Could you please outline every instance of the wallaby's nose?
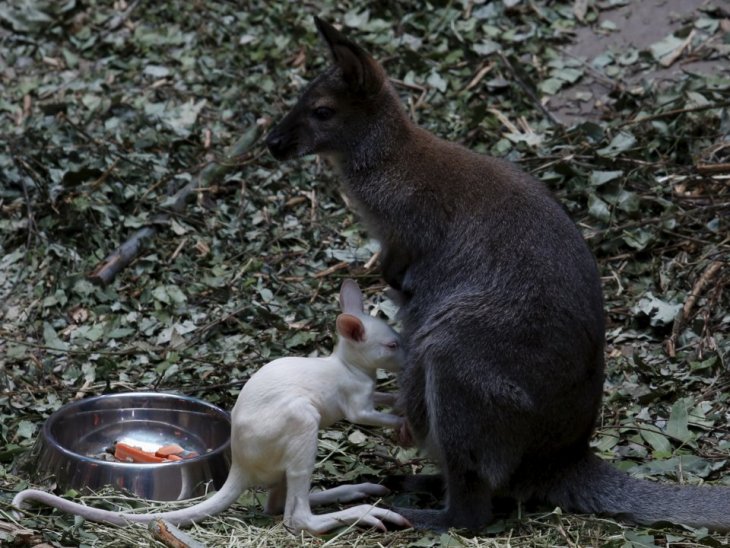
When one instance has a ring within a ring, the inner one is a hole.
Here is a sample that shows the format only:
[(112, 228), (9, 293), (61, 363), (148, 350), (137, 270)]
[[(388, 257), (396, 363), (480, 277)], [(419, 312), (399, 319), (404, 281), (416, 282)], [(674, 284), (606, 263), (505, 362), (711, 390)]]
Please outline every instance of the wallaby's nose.
[(272, 154), (276, 159), (281, 159), (285, 156), (284, 152), (283, 137), (275, 131), (269, 134), (266, 139), (266, 144), (268, 148)]
[(273, 132), (267, 136), (266, 140), (266, 144), (269, 149), (275, 148), (279, 148), (281, 144), (281, 137)]

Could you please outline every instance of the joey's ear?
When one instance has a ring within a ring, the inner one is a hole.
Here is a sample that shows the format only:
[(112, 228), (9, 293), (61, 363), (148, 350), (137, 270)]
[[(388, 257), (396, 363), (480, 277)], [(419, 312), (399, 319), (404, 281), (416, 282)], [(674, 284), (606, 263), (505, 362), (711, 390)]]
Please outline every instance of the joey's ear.
[(373, 95), (380, 91), (385, 79), (384, 71), (374, 59), (356, 44), (348, 39), (331, 25), (315, 16), (314, 21), (319, 32), (329, 47), (334, 63), (341, 69), (344, 80), (352, 92), (365, 95)]
[(363, 302), (363, 295), (357, 283), (351, 279), (345, 279), (342, 284), (339, 297), (341, 311), (344, 313), (353, 314), (364, 313)]
[(336, 328), (339, 335), (349, 340), (356, 342), (363, 342), (365, 339), (365, 329), (364, 325), (360, 319), (353, 315), (344, 313), (339, 315), (336, 320)]

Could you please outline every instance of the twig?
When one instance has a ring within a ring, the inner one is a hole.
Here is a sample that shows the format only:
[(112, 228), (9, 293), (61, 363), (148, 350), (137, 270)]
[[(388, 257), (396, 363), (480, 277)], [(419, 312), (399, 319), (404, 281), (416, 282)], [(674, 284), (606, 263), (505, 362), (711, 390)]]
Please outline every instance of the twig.
[(323, 270), (314, 274), (314, 278), (322, 278), (327, 276), (337, 271), (348, 268), (349, 264), (348, 262), (342, 261)]
[(725, 101), (723, 102), (711, 104), (688, 108), (676, 109), (647, 116), (643, 116), (640, 118), (635, 118), (622, 123), (617, 126), (619, 128), (627, 126), (668, 117), (676, 116), (680, 114), (697, 112), (714, 109), (723, 108), (730, 106), (730, 101)]
[(521, 79), (513, 65), (503, 53), (499, 52), (498, 55), (511, 73), (515, 81), (537, 107), (550, 121), (554, 126), (562, 126), (563, 124), (559, 121), (546, 109), (529, 85)]
[(467, 85), (464, 89), (466, 92), (470, 90), (479, 84), (484, 77), (495, 67), (494, 63), (487, 63), (481, 68)]
[(148, 529), (156, 540), (161, 542), (170, 548), (205, 548), (205, 545), (165, 520), (161, 519), (157, 519), (149, 523)]
[(676, 356), (676, 344), (681, 331), (687, 320), (696, 302), (707, 283), (714, 277), (724, 264), (722, 261), (712, 261), (697, 280), (684, 304), (682, 309), (677, 316), (674, 321), (670, 338), (666, 342), (666, 350), (668, 355), (673, 358)]
[(696, 167), (697, 172), (703, 175), (708, 175), (730, 173), (730, 163), (717, 163), (713, 164), (697, 164)]
[[(259, 132), (259, 125), (254, 125), (233, 145), (229, 149), (224, 159), (219, 162), (212, 162), (202, 170), (198, 177), (194, 179), (181, 189), (166, 202), (166, 208), (177, 215), (182, 212), (190, 195), (198, 188), (208, 186), (214, 181), (220, 178), (237, 166), (235, 159), (248, 151), (257, 139)], [(92, 282), (102, 285), (108, 285), (120, 271), (124, 269), (142, 250), (146, 242), (156, 234), (158, 225), (168, 222), (171, 213), (161, 213), (152, 217), (148, 225), (138, 230), (113, 252), (87, 276)]]
[(370, 259), (365, 263), (364, 268), (367, 271), (371, 269), (379, 258), (380, 256), (380, 250), (378, 250), (372, 255)]
[(700, 211), (704, 212), (725, 209), (729, 207), (730, 203), (726, 202), (714, 204), (703, 206), (698, 206), (689, 211), (674, 211), (661, 215), (628, 222), (622, 224), (597, 230), (592, 234), (594, 236), (618, 232), (628, 229), (664, 221), (673, 217), (684, 217), (696, 212)]

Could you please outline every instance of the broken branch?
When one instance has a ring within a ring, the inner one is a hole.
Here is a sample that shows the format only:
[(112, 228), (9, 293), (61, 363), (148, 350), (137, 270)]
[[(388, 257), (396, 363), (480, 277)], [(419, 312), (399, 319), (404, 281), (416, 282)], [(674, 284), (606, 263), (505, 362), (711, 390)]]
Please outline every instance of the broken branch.
[(205, 167), (197, 177), (179, 190), (165, 202), (165, 209), (171, 212), (160, 213), (153, 216), (148, 224), (135, 232), (121, 245), (101, 262), (88, 276), (90, 281), (103, 286), (107, 285), (114, 279), (116, 275), (134, 260), (144, 247), (147, 242), (155, 236), (158, 226), (167, 222), (172, 214), (178, 214), (183, 211), (190, 195), (198, 188), (208, 186), (216, 180), (221, 178), (237, 166), (236, 159), (246, 153), (255, 142), (259, 134), (259, 125), (254, 125), (226, 151), (224, 159), (219, 162), (212, 162)]

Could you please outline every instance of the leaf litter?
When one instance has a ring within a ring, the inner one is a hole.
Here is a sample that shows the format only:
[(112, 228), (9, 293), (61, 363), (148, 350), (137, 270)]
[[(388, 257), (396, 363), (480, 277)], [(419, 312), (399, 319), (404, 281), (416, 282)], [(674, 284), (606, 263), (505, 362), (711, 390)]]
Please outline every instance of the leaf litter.
[[(314, 13), (338, 22), (385, 62), (411, 115), (423, 126), (482, 152), (509, 158), (540, 177), (558, 195), (589, 241), (601, 267), (608, 320), (606, 396), (593, 444), (597, 452), (634, 474), (660, 480), (730, 485), (728, 406), (730, 327), (727, 282), (730, 151), (730, 15), (721, 5), (701, 2), (694, 11), (675, 1), (634, 3), (620, 1), (392, 3), (364, 6), (350, 2), (207, 4), (31, 0), (0, 6), (0, 357), (0, 542), (62, 546), (158, 546), (145, 528), (110, 528), (46, 510), (12, 521), (8, 505), (14, 493), (28, 485), (23, 466), (41, 423), (65, 402), (99, 393), (151, 388), (196, 395), (230, 410), (242, 384), (263, 363), (286, 354), (317, 355), (331, 351), (337, 290), (343, 277), (357, 277), (377, 313), (394, 316), (373, 263), (377, 250), (339, 195), (335, 176), (316, 161), (274, 163), (260, 143), (221, 179), (195, 191), (195, 202), (172, 216), (164, 207), (173, 195), (253, 125), (278, 119), (305, 83), (327, 61), (310, 22)], [(568, 546), (714, 546), (729, 539), (703, 531), (633, 527), (607, 518), (565, 515), (557, 509), (525, 507), (503, 515), (480, 537), (405, 531), (382, 534), (350, 528), (322, 538), (289, 536), (278, 519), (261, 514), (262, 492), (247, 492), (231, 510), (190, 530), (207, 545)], [(365, 477), (432, 469), (417, 452), (397, 448), (388, 432), (343, 423), (323, 432), (314, 483), (321, 487)], [(149, 225), (162, 212), (167, 214), (149, 245), (107, 286), (91, 285), (86, 276), (136, 229)], [(89, 504), (140, 507), (146, 502), (108, 491), (66, 494)]]

